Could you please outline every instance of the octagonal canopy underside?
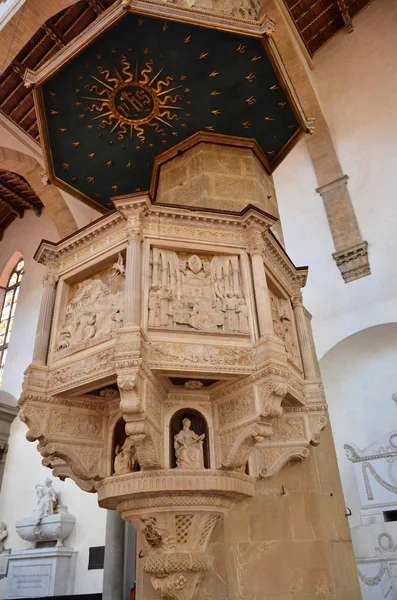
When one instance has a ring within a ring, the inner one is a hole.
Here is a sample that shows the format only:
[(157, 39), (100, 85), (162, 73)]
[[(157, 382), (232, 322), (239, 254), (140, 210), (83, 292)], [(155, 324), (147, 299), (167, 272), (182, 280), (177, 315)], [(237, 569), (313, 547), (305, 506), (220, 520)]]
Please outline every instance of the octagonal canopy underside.
[[(142, 15), (127, 10), (111, 22), (109, 10), (92, 25), (101, 34), (71, 44), (52, 60), (57, 69), (44, 65), (47, 75), (41, 78), (38, 71), (35, 91), (50, 180), (104, 211), (112, 209), (112, 196), (156, 189), (152, 181), (153, 164), (176, 146), (189, 140), (200, 132), (224, 143), (230, 135), (231, 145), (250, 146), (256, 142), (268, 173), (272, 171), (307, 126), (289, 84), (272, 41), (258, 31), (257, 35), (205, 26), (189, 23), (183, 12), (184, 23), (166, 19), (162, 16)], [(104, 32), (97, 27), (101, 19), (110, 21)]]

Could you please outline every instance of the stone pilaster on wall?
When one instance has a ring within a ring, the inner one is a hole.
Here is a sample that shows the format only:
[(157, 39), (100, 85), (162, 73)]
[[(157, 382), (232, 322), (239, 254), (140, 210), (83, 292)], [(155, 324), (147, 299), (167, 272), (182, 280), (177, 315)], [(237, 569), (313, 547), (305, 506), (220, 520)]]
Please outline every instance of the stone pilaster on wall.
[[(336, 251), (333, 256), (346, 283), (370, 274), (370, 269), (366, 249), (367, 245), (362, 239), (348, 190), (346, 186), (346, 176), (339, 161), (328, 125), (316, 94), (297, 49), (295, 41), (276, 0), (262, 0), (262, 12), (277, 23), (273, 37), (296, 91), (306, 115), (315, 119), (316, 128), (314, 134), (305, 138), (307, 147), (314, 169), (319, 187), (317, 191), (322, 195), (334, 242)], [(361, 243), (362, 247), (358, 248)]]
[(357, 221), (347, 187), (348, 175), (344, 175), (318, 188), (316, 191), (322, 196), (335, 246), (336, 251), (333, 256), (345, 282), (348, 282), (370, 274), (370, 268), (368, 259), (367, 242), (362, 242)]
[(321, 445), (312, 449), (308, 458), (301, 462), (288, 465), (277, 476), (257, 482), (255, 498), (237, 504), (224, 518), (214, 531), (214, 541), (211, 549), (215, 559), (214, 569), (204, 576), (200, 598), (222, 600), (281, 600), (324, 598), (335, 600), (360, 600), (361, 596), (345, 506), (333, 443), (331, 430), (328, 426), (321, 436)]

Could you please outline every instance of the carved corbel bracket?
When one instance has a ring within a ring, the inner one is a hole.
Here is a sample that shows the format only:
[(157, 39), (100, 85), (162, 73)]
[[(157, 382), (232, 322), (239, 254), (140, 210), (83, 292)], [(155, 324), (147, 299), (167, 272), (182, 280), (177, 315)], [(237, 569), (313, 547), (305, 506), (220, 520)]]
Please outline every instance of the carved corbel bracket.
[(320, 434), (323, 429), (328, 425), (328, 418), (324, 415), (317, 415), (309, 418), (310, 426), (310, 441), (311, 445), (316, 446), (320, 443)]
[(259, 476), (263, 478), (274, 476), (289, 462), (295, 460), (303, 460), (309, 456), (309, 449), (305, 446), (291, 446), (289, 447), (271, 447), (258, 449), (259, 465)]
[(117, 378), (117, 382), (120, 392), (121, 397), (120, 406), (123, 418), (126, 423), (125, 429), (127, 436), (132, 438), (137, 454), (139, 464), (142, 469), (146, 469), (161, 468), (161, 437), (149, 417), (146, 410), (146, 404), (142, 396), (144, 387), (143, 382), (138, 375), (138, 369), (132, 371), (121, 372)]
[[(97, 483), (104, 477), (104, 454), (106, 450), (104, 433), (106, 429), (107, 416), (105, 408), (94, 405), (88, 401), (75, 398), (64, 398), (40, 395), (29, 391), (25, 391), (20, 401), (20, 419), (29, 427), (25, 437), (30, 441), (39, 441), (38, 449), (43, 458), (43, 465), (59, 470), (55, 473), (62, 478), (70, 477), (84, 490), (93, 492)], [(71, 405), (74, 410), (70, 410)]]
[(267, 419), (280, 419), (283, 413), (282, 403), (286, 396), (288, 391), (287, 383), (282, 380), (279, 381), (275, 380), (271, 380), (260, 386), (259, 391), (261, 402), (261, 416)]
[(251, 424), (236, 431), (224, 434), (223, 444), (228, 449), (228, 436), (232, 439), (237, 435), (235, 442), (232, 441), (231, 447), (224, 454), (222, 460), (222, 468), (239, 471), (244, 469), (250, 455), (257, 443), (263, 442), (265, 438), (270, 437), (272, 430), (271, 426), (266, 423), (259, 422)]

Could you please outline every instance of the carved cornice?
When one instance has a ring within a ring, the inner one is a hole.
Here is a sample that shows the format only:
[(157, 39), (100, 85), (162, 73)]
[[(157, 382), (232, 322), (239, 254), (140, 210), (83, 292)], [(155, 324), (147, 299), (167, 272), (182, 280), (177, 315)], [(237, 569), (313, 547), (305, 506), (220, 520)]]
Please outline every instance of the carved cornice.
[(334, 253), (332, 255), (338, 267), (345, 282), (347, 283), (371, 274), (368, 256), (368, 243), (365, 241)]
[(0, 422), (5, 422), (3, 423), (11, 424), (14, 420), (18, 413), (18, 408), (15, 406), (13, 406), (6, 404), (0, 402)]

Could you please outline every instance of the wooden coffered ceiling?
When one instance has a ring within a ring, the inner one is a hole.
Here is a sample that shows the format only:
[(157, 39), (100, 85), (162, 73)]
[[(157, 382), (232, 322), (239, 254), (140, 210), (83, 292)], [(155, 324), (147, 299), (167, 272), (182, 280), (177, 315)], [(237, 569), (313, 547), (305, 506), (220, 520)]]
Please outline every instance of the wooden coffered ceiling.
[(373, 1), (371, 0), (283, 0), (293, 21), (307, 49), (312, 56), (318, 50), (337, 33), (344, 28), (350, 33), (354, 30), (352, 20), (361, 11)]
[(17, 217), (22, 219), (25, 210), (32, 209), (38, 217), (41, 213), (43, 206), (39, 198), (25, 179), (18, 174), (0, 169), (0, 240), (2, 239), (4, 231)]

